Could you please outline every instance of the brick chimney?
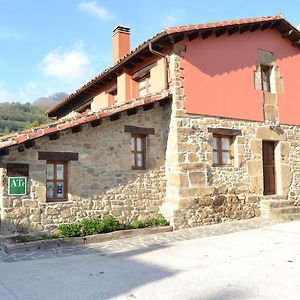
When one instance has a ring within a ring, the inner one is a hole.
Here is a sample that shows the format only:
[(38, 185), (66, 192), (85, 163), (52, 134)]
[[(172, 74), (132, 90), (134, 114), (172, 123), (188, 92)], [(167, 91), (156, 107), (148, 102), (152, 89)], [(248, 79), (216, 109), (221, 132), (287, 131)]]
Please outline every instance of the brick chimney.
[(113, 44), (113, 64), (114, 64), (124, 56), (130, 52), (130, 28), (125, 26), (118, 25), (114, 30), (113, 28), (113, 38), (112, 36)]

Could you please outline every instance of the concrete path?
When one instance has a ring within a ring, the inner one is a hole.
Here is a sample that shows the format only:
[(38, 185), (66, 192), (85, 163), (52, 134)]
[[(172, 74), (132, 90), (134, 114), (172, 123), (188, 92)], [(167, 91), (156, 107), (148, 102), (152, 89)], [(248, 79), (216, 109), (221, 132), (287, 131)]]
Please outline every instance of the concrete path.
[(300, 299), (300, 221), (285, 223), (277, 223), (259, 218), (246, 221), (233, 222), (135, 238), (115, 241), (83, 247), (69, 247), (53, 250), (11, 255), (0, 254), (0, 300), (20, 299), (24, 300), (73, 299), (165, 299), (210, 299)]

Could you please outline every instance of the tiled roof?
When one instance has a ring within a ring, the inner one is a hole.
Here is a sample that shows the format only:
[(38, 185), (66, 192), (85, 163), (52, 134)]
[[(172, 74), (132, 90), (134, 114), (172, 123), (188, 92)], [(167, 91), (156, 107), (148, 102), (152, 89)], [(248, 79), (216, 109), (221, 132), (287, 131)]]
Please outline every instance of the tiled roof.
[[(183, 26), (173, 27), (167, 28), (145, 41), (139, 45), (128, 54), (118, 61), (115, 65), (111, 67), (106, 69), (102, 72), (90, 80), (74, 92), (69, 95), (60, 102), (51, 108), (47, 113), (50, 116), (55, 116), (56, 111), (65, 105), (71, 102), (81, 93), (85, 91), (106, 76), (114, 72), (118, 68), (124, 64), (141, 51), (147, 48), (149, 43), (154, 43), (165, 38), (169, 36), (173, 36), (177, 34), (182, 33), (204, 29), (211, 29), (230, 26), (239, 25), (250, 24), (254, 23), (276, 21), (284, 20), (288, 25), (292, 26), (279, 15), (275, 16), (270, 16), (255, 18), (250, 18), (227, 21), (220, 22), (216, 22)], [(297, 31), (297, 29), (293, 27)]]
[(0, 137), (0, 149), (4, 149), (13, 146), (20, 145), (33, 140), (69, 129), (75, 127), (79, 125), (85, 124), (101, 119), (115, 115), (122, 112), (128, 111), (128, 110), (140, 107), (170, 98), (170, 95), (168, 91), (165, 91), (159, 94), (148, 96), (141, 98), (133, 100), (124, 104), (101, 110), (97, 112), (84, 113), (76, 115), (77, 116), (67, 119), (61, 119), (60, 121), (50, 124), (44, 125), (4, 136)]

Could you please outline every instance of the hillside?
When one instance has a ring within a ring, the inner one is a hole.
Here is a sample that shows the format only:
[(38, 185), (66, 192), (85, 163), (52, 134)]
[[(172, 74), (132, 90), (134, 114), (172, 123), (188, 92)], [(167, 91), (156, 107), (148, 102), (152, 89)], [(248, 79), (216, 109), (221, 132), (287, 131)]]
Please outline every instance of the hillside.
[(67, 96), (69, 94), (67, 94), (63, 92), (58, 92), (60, 93), (54, 93), (54, 94), (47, 97), (41, 97), (35, 100), (32, 104), (33, 105), (44, 109), (45, 111), (51, 107), (55, 105), (61, 100)]
[(17, 102), (15, 103), (0, 103), (0, 136), (8, 134), (12, 132), (19, 131), (28, 128), (34, 127), (44, 123), (48, 123), (52, 121), (46, 117), (45, 112), (51, 107), (56, 104), (62, 99), (68, 95), (62, 92), (60, 93), (55, 93), (47, 97), (41, 97), (36, 100), (32, 103), (28, 103), (22, 104)]
[(22, 104), (20, 103), (0, 103), (0, 136), (13, 132), (36, 126), (40, 124), (49, 122), (50, 120), (44, 115), (44, 110), (38, 107), (34, 106), (29, 103)]

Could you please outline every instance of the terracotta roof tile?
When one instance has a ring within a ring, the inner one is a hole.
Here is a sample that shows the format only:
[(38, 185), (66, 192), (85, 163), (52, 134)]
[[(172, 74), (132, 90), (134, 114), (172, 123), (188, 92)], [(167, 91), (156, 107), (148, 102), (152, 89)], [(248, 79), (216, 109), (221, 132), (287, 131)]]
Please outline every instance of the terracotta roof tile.
[(88, 113), (80, 114), (75, 117), (61, 120), (51, 124), (47, 125), (42, 125), (38, 127), (25, 130), (15, 133), (0, 137), (0, 149), (6, 148), (22, 144), (27, 141), (32, 140), (39, 138), (58, 132), (83, 124), (84, 124), (113, 115), (117, 113), (123, 112), (136, 107), (140, 107), (150, 103), (152, 103), (166, 99), (171, 97), (169, 91), (163, 91), (161, 94), (153, 95), (138, 99), (135, 99), (127, 103), (109, 108), (101, 110), (97, 112)]

